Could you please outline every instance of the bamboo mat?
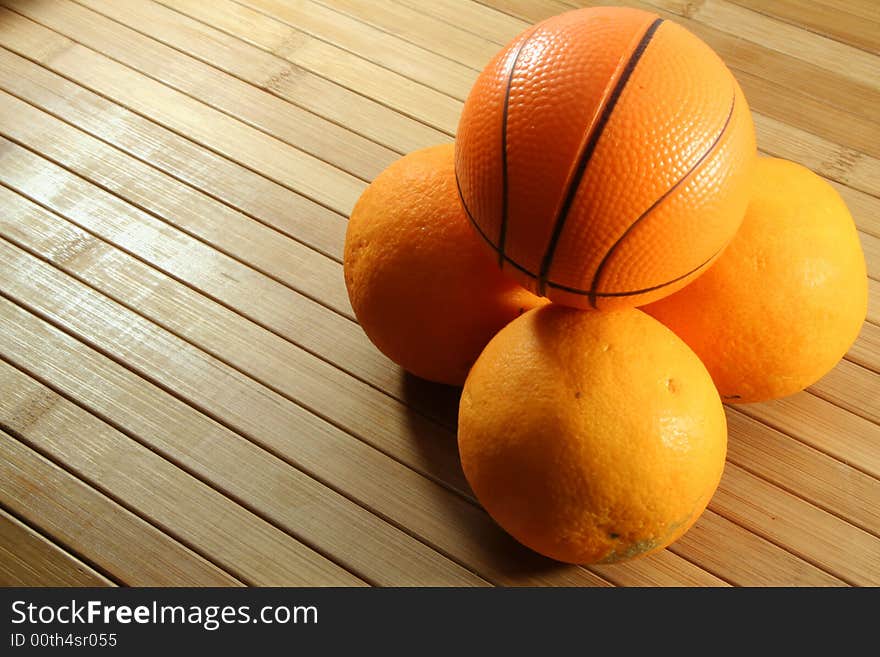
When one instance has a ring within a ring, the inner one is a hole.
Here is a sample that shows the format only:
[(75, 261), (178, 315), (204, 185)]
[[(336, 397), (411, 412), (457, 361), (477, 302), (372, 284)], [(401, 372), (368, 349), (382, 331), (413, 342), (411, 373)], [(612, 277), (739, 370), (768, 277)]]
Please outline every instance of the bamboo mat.
[(855, 346), (835, 370), (809, 390), (779, 402), (729, 408), (729, 458), (721, 486), (699, 523), (672, 547), (651, 557), (618, 565), (586, 568), (559, 565), (532, 554), (501, 532), (474, 501), (459, 469), (454, 438), (456, 391), (407, 377), (373, 348), (353, 319), (342, 278), (341, 257), (347, 214), (370, 179), (404, 152), (452, 139), (463, 100), (484, 62), (527, 24), (582, 4), (560, 0), (217, 0), (0, 0), (0, 437), (0, 583), (74, 585), (880, 585), (880, 95), (880, 6), (872, 0), (656, 0), (629, 2), (680, 22), (714, 47), (733, 70), (750, 100), (762, 151), (799, 161), (827, 178), (842, 193), (858, 224), (871, 276), (869, 317)]

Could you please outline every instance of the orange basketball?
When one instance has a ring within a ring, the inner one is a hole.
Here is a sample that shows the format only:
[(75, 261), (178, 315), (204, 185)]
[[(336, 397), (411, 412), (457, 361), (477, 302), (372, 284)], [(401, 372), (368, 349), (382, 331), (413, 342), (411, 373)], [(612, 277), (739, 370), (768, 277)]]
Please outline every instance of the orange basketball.
[(566, 305), (603, 308), (641, 305), (674, 292), (707, 268), (735, 234), (746, 209), (752, 164), (756, 156), (754, 129), (745, 97), (729, 69), (706, 44), (677, 24), (637, 9), (600, 7), (578, 10), (555, 16), (524, 31), (489, 63), (477, 80), (465, 104), (456, 139), (456, 173), (461, 197), (472, 222), (500, 265), (531, 291)]

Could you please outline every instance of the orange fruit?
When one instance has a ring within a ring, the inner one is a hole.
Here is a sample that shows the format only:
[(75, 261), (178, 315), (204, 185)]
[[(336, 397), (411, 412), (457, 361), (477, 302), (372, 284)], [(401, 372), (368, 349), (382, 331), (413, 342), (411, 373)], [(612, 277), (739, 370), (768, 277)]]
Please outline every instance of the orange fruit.
[(344, 276), (354, 313), (369, 338), (386, 356), (415, 375), (441, 383), (461, 385), (483, 347), (499, 329), (523, 312), (545, 302), (522, 288), (503, 275), (486, 256), (465, 215), (457, 195), (454, 176), (452, 143), (419, 150), (400, 159), (380, 174), (364, 192), (353, 209), (347, 229), (344, 253)]
[(703, 364), (687, 346), (669, 330), (636, 308), (589, 313), (553, 304), (525, 313), (500, 331), (487, 346), (467, 377), (460, 404), (458, 441), (464, 473), (478, 499), (498, 524), (523, 544), (546, 556), (570, 563), (608, 563), (644, 555), (663, 548), (683, 534), (702, 513), (720, 481), (726, 453), (726, 422), (720, 399)]
[(604, 308), (640, 305), (673, 292), (704, 271), (734, 235), (746, 208), (751, 166), (756, 155), (754, 130), (746, 99), (729, 69), (706, 44), (677, 24), (638, 9), (603, 7), (572, 11), (548, 19), (522, 32), (486, 66), (474, 85), (463, 108), (456, 143), (456, 168), (461, 196), (474, 225), (497, 262), (527, 288), (560, 304)]
[(867, 279), (865, 262), (854, 222), (843, 200), (827, 182), (801, 165), (780, 159), (760, 158), (756, 164), (754, 192), (741, 228), (725, 252), (707, 272), (680, 292), (643, 308), (683, 338), (705, 363), (723, 399), (732, 402), (757, 402), (790, 395), (814, 383), (837, 364), (855, 340), (867, 313)]

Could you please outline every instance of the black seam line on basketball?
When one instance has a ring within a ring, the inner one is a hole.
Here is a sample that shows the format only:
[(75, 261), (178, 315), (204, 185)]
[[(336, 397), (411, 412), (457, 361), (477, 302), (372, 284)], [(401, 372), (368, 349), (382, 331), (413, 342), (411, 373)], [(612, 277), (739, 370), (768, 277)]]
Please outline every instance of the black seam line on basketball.
[(550, 287), (574, 294), (581, 295), (589, 295), (593, 294), (597, 297), (621, 297), (641, 294), (657, 290), (675, 283), (690, 276), (704, 267), (717, 257), (725, 247), (722, 247), (706, 260), (693, 269), (677, 277), (656, 285), (641, 289), (617, 292), (597, 292), (589, 290), (582, 290), (548, 282)]
[(726, 118), (719, 132), (707, 149), (691, 167), (665, 192), (650, 205), (623, 233), (608, 250), (596, 269), (590, 288), (590, 305), (595, 308), (596, 297), (600, 295), (596, 291), (603, 273), (612, 255), (629, 234), (654, 211), (657, 207), (688, 179), (694, 172), (714, 151), (729, 127), (735, 109), (736, 91), (734, 87), (730, 108)]
[[(498, 248), (488, 237), (483, 231), (476, 221), (468, 207), (463, 197), (461, 188), (457, 172), (456, 171), (455, 176), (459, 197), (466, 214), (472, 225), (480, 236), (485, 242), (491, 248), (498, 253)], [(501, 265), (506, 261), (517, 269), (531, 277), (536, 278), (534, 274), (511, 259), (504, 254), (500, 259)]]
[[(725, 247), (721, 248), (708, 259), (692, 270), (666, 282), (643, 289), (619, 292), (595, 292), (596, 297), (617, 297), (630, 296), (648, 292), (663, 288), (691, 275), (713, 260)], [(480, 236), (490, 248), (498, 252), (497, 246), (492, 243), (476, 222), (461, 195), (461, 188), (456, 174), (456, 181), (463, 207), (470, 221)], [(566, 292), (579, 295), (589, 295), (590, 291), (571, 287), (548, 281), (547, 286), (554, 289), (559, 289)], [(506, 255), (502, 259), (521, 272), (533, 278), (538, 279), (535, 274)]]
[(509, 196), (507, 143), (507, 131), (510, 96), (513, 79), (518, 61), (525, 47), (537, 30), (537, 26), (528, 35), (518, 47), (509, 71), (506, 86), (503, 107), (501, 139), (502, 185), (502, 203), (498, 245), (499, 267), (503, 267), (508, 218)]
[(589, 162), (595, 150), (599, 140), (628, 81), (656, 31), (665, 20), (657, 17), (648, 28), (633, 51), (604, 108), (596, 124), (593, 128), (584, 149), (580, 155), (575, 173), (568, 188), (554, 226), (547, 249), (542, 260), (538, 278), (538, 294), (543, 296), (548, 282), (547, 279), (563, 229)]

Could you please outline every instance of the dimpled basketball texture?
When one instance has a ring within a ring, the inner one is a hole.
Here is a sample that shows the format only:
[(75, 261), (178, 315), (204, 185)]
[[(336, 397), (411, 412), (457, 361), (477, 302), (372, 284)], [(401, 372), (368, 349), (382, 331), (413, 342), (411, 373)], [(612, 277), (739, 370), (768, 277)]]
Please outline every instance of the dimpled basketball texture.
[(643, 308), (682, 337), (704, 361), (723, 398), (729, 402), (758, 402), (793, 394), (812, 384), (834, 367), (854, 342), (866, 316), (868, 291), (865, 261), (855, 224), (843, 200), (832, 186), (802, 165), (775, 158), (758, 158), (753, 195), (740, 231), (715, 264), (703, 275), (681, 291)]
[(661, 324), (635, 308), (589, 313), (553, 304), (528, 312), (501, 330), (486, 347), (467, 377), (460, 404), (458, 441), (464, 473), (479, 501), (499, 524), (523, 544), (553, 559), (576, 563), (614, 562), (641, 556), (663, 548), (683, 534), (700, 516), (720, 481), (726, 452), (726, 422), (721, 402), (706, 369), (687, 345)]
[(753, 124), (744, 95), (727, 67), (707, 45), (678, 25), (644, 11), (625, 8), (589, 8), (561, 14), (526, 30), (485, 67), (464, 105), (456, 142), (456, 170), (459, 192), (471, 220), (498, 263), (526, 287), (563, 305), (603, 308), (640, 305), (674, 292), (705, 270), (735, 234), (746, 208), (751, 169), (756, 154)]

